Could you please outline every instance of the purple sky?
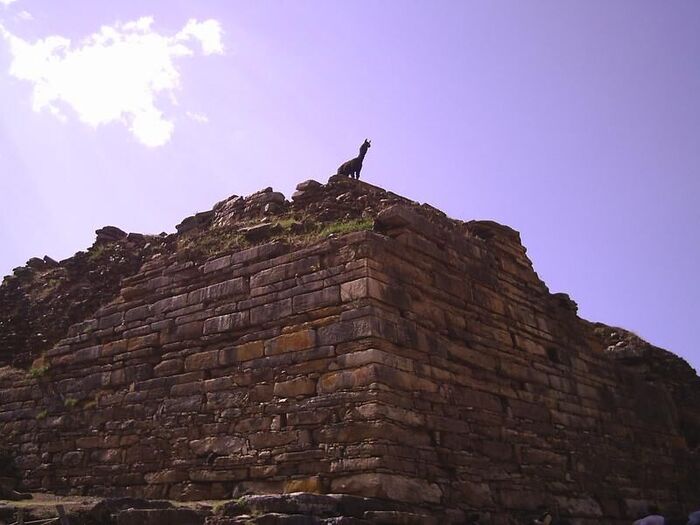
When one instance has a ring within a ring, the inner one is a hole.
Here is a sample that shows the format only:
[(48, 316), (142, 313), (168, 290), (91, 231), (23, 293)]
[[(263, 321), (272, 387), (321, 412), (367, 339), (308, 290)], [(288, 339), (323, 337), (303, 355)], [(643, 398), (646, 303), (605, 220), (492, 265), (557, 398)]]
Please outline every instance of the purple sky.
[[(231, 194), (248, 194), (270, 185), (290, 196), (296, 183), (309, 178), (323, 181), (369, 137), (373, 145), (363, 167), (363, 179), (419, 201), (427, 202), (460, 219), (493, 219), (519, 230), (538, 273), (553, 292), (566, 291), (579, 303), (581, 316), (629, 328), (655, 344), (673, 350), (699, 369), (700, 355), (695, 329), (700, 323), (700, 11), (699, 1), (420, 1), (136, 1), (126, 2), (0, 0), (0, 275), (36, 256), (67, 257), (93, 243), (95, 229), (109, 223), (145, 234), (171, 230), (186, 215), (206, 209)], [(122, 47), (93, 35), (121, 35)]]

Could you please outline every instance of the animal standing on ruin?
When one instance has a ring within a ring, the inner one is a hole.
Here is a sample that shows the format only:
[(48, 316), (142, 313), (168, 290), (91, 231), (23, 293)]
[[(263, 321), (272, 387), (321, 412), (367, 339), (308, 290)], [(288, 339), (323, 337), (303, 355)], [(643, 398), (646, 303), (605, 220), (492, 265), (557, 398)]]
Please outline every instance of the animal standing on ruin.
[(337, 174), (341, 175), (345, 175), (355, 179), (360, 179), (360, 172), (362, 168), (363, 160), (368, 150), (371, 146), (371, 142), (366, 138), (359, 150), (359, 156), (344, 163), (338, 168)]

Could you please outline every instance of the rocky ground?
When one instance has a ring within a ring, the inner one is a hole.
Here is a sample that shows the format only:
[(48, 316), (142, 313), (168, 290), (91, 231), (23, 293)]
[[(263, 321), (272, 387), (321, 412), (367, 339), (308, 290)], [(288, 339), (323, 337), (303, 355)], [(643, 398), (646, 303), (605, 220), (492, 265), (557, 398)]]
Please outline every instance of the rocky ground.
[(0, 501), (0, 525), (8, 525), (17, 521), (17, 517), (21, 514), (26, 522), (57, 517), (56, 505), (64, 506), (69, 525), (232, 525), (236, 524), (277, 525), (438, 525), (441, 521), (424, 510), (389, 501), (338, 494), (323, 495), (307, 493), (272, 495), (246, 495), (230, 501), (175, 502), (129, 498), (100, 499), (81, 497), (67, 497), (45, 494), (34, 494), (32, 499), (21, 503)]

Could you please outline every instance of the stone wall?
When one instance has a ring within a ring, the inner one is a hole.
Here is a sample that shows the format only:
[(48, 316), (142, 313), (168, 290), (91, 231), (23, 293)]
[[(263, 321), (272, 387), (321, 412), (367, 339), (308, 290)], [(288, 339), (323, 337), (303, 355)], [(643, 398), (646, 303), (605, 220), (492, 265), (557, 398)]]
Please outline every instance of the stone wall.
[(78, 325), (30, 371), (0, 368), (0, 446), (12, 448), (28, 489), (180, 499), (224, 499), (246, 492), (334, 492), (422, 504), (456, 523), (473, 508), (495, 523), (507, 523), (543, 504), (583, 523), (626, 523), (649, 501), (679, 512), (700, 500), (700, 491), (692, 479), (700, 465), (689, 449), (678, 419), (678, 405), (664, 383), (650, 382), (609, 358), (591, 326), (577, 317), (574, 303), (561, 294), (552, 295), (536, 275), (515, 231), (486, 221), (440, 226), (404, 204), (379, 211), (374, 229), (331, 238), (308, 247), (293, 247), (277, 240), (200, 263), (165, 254), (146, 263), (137, 274), (124, 280), (118, 298)]

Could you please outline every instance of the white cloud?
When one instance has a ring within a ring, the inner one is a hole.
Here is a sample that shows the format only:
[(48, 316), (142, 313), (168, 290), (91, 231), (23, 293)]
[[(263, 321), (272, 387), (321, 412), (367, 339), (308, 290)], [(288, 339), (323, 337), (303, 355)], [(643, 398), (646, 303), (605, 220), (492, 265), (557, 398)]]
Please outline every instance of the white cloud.
[(0, 4), (2, 4), (6, 7), (18, 0), (0, 0)]
[(34, 17), (28, 11), (24, 10), (22, 10), (16, 15), (18, 19), (19, 19), (23, 21), (30, 21), (34, 19)]
[(191, 18), (175, 36), (167, 36), (152, 30), (153, 18), (144, 17), (131, 22), (106, 26), (74, 46), (69, 39), (56, 35), (30, 43), (12, 34), (0, 24), (0, 33), (9, 44), (13, 60), (9, 72), (16, 78), (29, 81), (33, 84), (33, 108), (36, 112), (46, 109), (59, 118), (65, 119), (64, 106), (70, 106), (81, 121), (94, 127), (112, 122), (123, 122), (141, 143), (153, 147), (167, 143), (173, 133), (174, 125), (155, 104), (159, 95), (176, 104), (175, 91), (180, 87), (180, 74), (176, 66), (176, 59), (195, 55), (190, 43), (198, 41), (204, 55), (223, 53), (222, 30), (218, 21), (212, 19), (201, 22)]
[(220, 36), (221, 30), (218, 21), (211, 19), (199, 23), (194, 19), (190, 19), (182, 30), (178, 33), (177, 37), (186, 40), (193, 38), (198, 39), (201, 44), (204, 55), (216, 54), (222, 54), (224, 51)]
[(209, 119), (207, 115), (200, 112), (193, 112), (187, 111), (186, 114), (189, 118), (197, 122), (204, 123), (208, 123)]

